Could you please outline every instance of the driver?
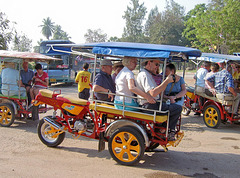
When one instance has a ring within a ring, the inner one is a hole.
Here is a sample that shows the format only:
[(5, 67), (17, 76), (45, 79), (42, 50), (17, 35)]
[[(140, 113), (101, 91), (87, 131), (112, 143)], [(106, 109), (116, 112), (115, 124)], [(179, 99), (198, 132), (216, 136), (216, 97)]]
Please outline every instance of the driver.
[(32, 80), (34, 76), (34, 72), (32, 70), (28, 69), (28, 62), (24, 61), (22, 65), (23, 66), (23, 70), (20, 71), (20, 75), (22, 80), (22, 88), (23, 86), (26, 90), (28, 98), (28, 104), (32, 103), (31, 102), (30, 90), (32, 86), (31, 83), (32, 85)]
[[(159, 100), (159, 95), (164, 91), (169, 83), (174, 82), (176, 82), (174, 80), (175, 76), (171, 75), (171, 72), (167, 77), (160, 85), (157, 85), (155, 81), (152, 76), (152, 73), (156, 75), (157, 69), (158, 69), (160, 64), (160, 60), (156, 60), (146, 59), (142, 64), (145, 68), (138, 74), (137, 79), (138, 86), (139, 86), (141, 90), (149, 94), (157, 100), (158, 98)], [(174, 141), (175, 139), (175, 127), (181, 114), (182, 108), (182, 106), (174, 103), (170, 103), (169, 105), (165, 103), (162, 103), (162, 111), (170, 110), (169, 121), (169, 129), (168, 140), (170, 141)], [(146, 99), (140, 96), (139, 96), (138, 97), (142, 98), (139, 103), (144, 108), (148, 109), (159, 110), (160, 101), (153, 104), (149, 103)], [(177, 82), (180, 78), (178, 76), (176, 80)], [(144, 112), (148, 112), (150, 111), (146, 111)]]

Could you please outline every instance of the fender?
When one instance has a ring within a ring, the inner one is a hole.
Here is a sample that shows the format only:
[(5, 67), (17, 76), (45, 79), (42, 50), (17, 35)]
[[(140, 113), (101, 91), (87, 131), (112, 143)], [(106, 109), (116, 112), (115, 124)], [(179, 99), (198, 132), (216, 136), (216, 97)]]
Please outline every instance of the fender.
[(8, 103), (12, 105), (14, 110), (15, 116), (18, 112), (17, 109), (17, 105), (12, 101), (7, 99), (3, 99), (2, 98), (1, 103)]
[(145, 130), (140, 126), (136, 123), (128, 120), (117, 120), (115, 121), (108, 126), (105, 133), (105, 137), (110, 136), (110, 132), (111, 133), (115, 130), (121, 127), (128, 126), (132, 126), (138, 130), (142, 135), (145, 141), (146, 148), (147, 146), (148, 148), (150, 144), (149, 139)]
[(203, 106), (203, 108), (204, 108), (209, 105), (212, 104), (217, 106), (220, 112), (221, 116), (220, 118), (224, 118), (222, 117), (224, 116), (222, 106), (218, 103), (212, 100), (209, 100), (205, 102)]

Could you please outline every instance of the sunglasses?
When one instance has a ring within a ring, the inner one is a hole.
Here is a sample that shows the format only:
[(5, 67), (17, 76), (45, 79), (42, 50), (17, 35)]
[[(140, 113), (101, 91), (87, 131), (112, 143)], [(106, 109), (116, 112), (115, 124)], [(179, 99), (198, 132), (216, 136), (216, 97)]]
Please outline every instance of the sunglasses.
[(158, 66), (157, 67), (161, 65), (159, 63), (155, 63), (152, 61), (150, 61), (156, 65), (154, 66)]

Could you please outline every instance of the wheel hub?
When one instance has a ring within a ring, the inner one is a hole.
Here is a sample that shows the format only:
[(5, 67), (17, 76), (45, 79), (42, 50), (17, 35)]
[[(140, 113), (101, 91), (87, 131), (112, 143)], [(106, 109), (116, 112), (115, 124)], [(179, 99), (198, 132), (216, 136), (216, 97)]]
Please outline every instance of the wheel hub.
[(125, 145), (124, 144), (123, 149), (127, 149), (127, 146)]

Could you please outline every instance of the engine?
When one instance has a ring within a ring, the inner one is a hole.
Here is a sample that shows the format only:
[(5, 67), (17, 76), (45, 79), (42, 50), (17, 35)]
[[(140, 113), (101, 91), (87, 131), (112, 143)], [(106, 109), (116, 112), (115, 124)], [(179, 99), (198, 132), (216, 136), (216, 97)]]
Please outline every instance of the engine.
[(76, 121), (74, 124), (74, 129), (78, 131), (85, 131), (87, 128), (87, 124), (84, 122), (80, 121)]

